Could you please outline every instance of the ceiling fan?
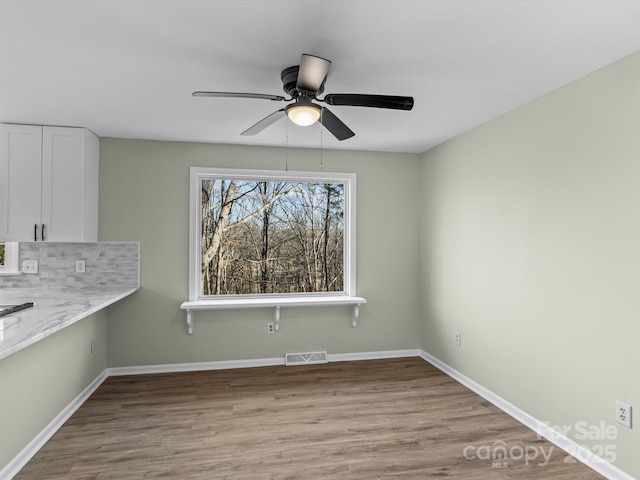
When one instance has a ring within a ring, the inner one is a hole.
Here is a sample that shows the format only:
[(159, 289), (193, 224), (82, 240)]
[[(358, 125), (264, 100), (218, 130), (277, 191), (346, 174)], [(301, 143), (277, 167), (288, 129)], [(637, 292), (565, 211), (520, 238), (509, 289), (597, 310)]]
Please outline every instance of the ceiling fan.
[(412, 110), (414, 102), (414, 97), (364, 94), (327, 94), (322, 98), (318, 98), (324, 91), (324, 86), (331, 61), (313, 55), (303, 54), (299, 65), (289, 67), (280, 72), (284, 91), (290, 98), (278, 95), (250, 93), (197, 91), (191, 94), (195, 97), (224, 97), (262, 99), (274, 101), (293, 102), (285, 107), (269, 115), (240, 134), (246, 136), (256, 135), (286, 115), (296, 124), (302, 126), (313, 125), (317, 120), (339, 140), (344, 140), (356, 135), (338, 117), (325, 107), (319, 105), (314, 102), (321, 102), (329, 105), (369, 107), (402, 110)]

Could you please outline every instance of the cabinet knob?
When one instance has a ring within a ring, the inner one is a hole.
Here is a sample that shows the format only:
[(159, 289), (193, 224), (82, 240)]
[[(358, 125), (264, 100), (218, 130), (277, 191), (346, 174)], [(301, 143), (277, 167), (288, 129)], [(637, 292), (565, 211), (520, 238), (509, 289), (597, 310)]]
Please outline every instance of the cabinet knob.
[(34, 241), (37, 241), (38, 239), (38, 225), (36, 224), (34, 224)]
[(41, 240), (44, 241), (45, 241), (45, 224), (42, 224), (41, 229)]

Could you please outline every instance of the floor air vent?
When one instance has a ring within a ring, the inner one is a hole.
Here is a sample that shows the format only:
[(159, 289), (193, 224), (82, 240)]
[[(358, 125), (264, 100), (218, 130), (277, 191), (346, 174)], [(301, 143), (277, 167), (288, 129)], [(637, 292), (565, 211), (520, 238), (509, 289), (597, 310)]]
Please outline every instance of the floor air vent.
[(300, 365), (317, 364), (328, 363), (326, 350), (322, 352), (315, 352), (293, 353), (285, 353), (285, 365), (288, 366)]

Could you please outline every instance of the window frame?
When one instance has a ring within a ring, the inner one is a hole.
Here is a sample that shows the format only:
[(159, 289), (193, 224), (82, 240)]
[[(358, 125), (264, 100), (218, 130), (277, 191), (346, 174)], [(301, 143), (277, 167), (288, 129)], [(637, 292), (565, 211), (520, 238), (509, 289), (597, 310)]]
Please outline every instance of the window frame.
[(15, 242), (0, 242), (0, 243), (4, 244), (5, 250), (4, 261), (4, 265), (0, 265), (0, 276), (17, 275), (21, 274), (19, 267), (19, 243)]
[[(235, 308), (240, 305), (271, 306), (283, 305), (288, 302), (297, 303), (337, 303), (356, 297), (356, 173), (309, 172), (268, 170), (216, 168), (210, 167), (190, 167), (189, 220), (189, 301), (205, 305), (211, 308)], [(318, 292), (278, 293), (241, 295), (237, 294), (206, 296), (200, 295), (201, 261), (202, 250), (201, 245), (201, 180), (212, 178), (219, 179), (232, 179), (256, 181), (296, 181), (314, 183), (340, 183), (344, 185), (344, 276), (343, 280), (344, 290), (340, 292)]]

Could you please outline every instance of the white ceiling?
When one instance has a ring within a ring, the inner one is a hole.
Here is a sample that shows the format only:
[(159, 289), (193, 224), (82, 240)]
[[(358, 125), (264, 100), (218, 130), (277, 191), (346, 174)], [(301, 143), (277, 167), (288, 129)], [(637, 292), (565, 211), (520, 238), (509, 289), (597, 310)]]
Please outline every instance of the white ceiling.
[[(85, 126), (100, 136), (261, 145), (317, 147), (407, 152), (422, 152), (433, 146), (640, 49), (640, 1), (604, 0), (561, 1), (505, 0), (388, 1), (326, 0), (140, 1), (26, 1), (0, 0), (0, 122)], [(267, 100), (197, 98), (190, 96), (195, 89), (283, 94), (279, 71), (298, 62), (303, 52), (333, 60), (324, 93), (366, 93), (415, 96), (415, 108), (410, 112), (352, 107), (330, 107), (357, 135), (340, 143), (318, 125), (302, 128), (284, 119), (253, 138), (238, 135), (263, 117), (285, 105)]]

